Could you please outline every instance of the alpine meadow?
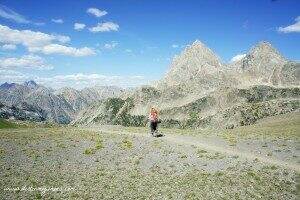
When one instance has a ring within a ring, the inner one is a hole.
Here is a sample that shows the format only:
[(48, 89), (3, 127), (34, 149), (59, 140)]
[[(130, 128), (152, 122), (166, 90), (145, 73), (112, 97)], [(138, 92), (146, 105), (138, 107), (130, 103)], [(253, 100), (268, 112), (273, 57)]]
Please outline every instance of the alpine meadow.
[(273, 199), (284, 200), (299, 199), (300, 182), (300, 2), (296, 0), (259, 0), (255, 1), (241, 0), (218, 1), (192, 0), (157, 1), (141, 0), (37, 1), (31, 0), (23, 1), (5, 0), (0, 3), (0, 199), (189, 199), (201, 200), (220, 199)]

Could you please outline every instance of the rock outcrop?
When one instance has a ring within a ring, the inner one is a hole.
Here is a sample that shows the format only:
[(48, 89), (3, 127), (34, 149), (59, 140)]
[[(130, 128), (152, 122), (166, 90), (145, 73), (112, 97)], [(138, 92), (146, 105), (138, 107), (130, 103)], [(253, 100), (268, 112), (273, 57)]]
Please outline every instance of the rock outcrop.
[(0, 104), (0, 118), (8, 119), (25, 120), (38, 122), (47, 120), (46, 119), (46, 116), (43, 110), (39, 108), (35, 107), (32, 106), (25, 103), (21, 104), (19, 107), (11, 106), (7, 106), (1, 103)]

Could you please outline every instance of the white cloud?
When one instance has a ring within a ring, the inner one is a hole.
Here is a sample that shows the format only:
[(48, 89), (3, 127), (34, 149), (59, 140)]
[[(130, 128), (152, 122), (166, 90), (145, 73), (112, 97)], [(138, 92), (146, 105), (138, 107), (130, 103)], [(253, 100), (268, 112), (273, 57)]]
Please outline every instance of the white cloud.
[(20, 75), (24, 73), (22, 73), (14, 70), (6, 69), (0, 69), (0, 75), (5, 75), (3, 74), (10, 75), (12, 76), (13, 75)]
[(299, 16), (294, 20), (297, 21), (293, 24), (285, 27), (280, 27), (278, 28), (278, 32), (287, 33), (296, 32), (300, 32), (300, 16)]
[(40, 22), (33, 22), (25, 18), (25, 17), (9, 8), (5, 6), (1, 5), (0, 6), (0, 17), (13, 21), (19, 23), (24, 24), (28, 24), (30, 23), (38, 26), (43, 25), (46, 23)]
[(0, 84), (6, 82), (13, 82), (18, 83), (23, 82), (30, 79), (29, 78), (26, 74), (25, 74), (17, 71), (5, 69), (1, 69), (0, 67)]
[(84, 88), (85, 87), (89, 87), (97, 85), (107, 86), (111, 86), (113, 85), (121, 87), (134, 87), (142, 85), (149, 84), (151, 81), (147, 79), (143, 76), (138, 75), (128, 76), (111, 76), (100, 74), (85, 74), (81, 73), (64, 75), (48, 76), (47, 77), (30, 74), (22, 73), (14, 70), (4, 69), (0, 69), (0, 83), (7, 82), (23, 83), (24, 81), (33, 80), (40, 84), (50, 87), (55, 88), (68, 87), (72, 87), (78, 89)]
[(146, 77), (140, 76), (109, 76), (101, 74), (89, 74), (77, 73), (79, 74), (59, 75), (48, 78), (42, 77), (40, 77), (35, 80), (39, 83), (47, 85), (56, 88), (66, 86), (78, 88), (89, 87), (97, 85), (104, 85), (109, 86), (114, 85), (122, 87), (132, 87), (142, 85), (147, 83), (150, 82), (144, 78)]
[(176, 44), (174, 44), (173, 43), (172, 48), (178, 48), (180, 46)]
[(103, 23), (99, 23), (94, 27), (89, 28), (90, 31), (93, 32), (103, 32), (118, 31), (119, 27), (119, 25), (115, 23), (111, 22), (107, 22)]
[(52, 19), (51, 21), (55, 23), (62, 24), (65, 22), (61, 19)]
[(34, 25), (41, 26), (45, 25), (45, 23), (43, 22), (35, 22)]
[(17, 45), (20, 44), (26, 47), (29, 52), (41, 52), (45, 54), (57, 54), (73, 56), (83, 56), (94, 55), (95, 53), (93, 50), (87, 47), (79, 48), (70, 47), (59, 44), (53, 43), (55, 42), (62, 43), (66, 43), (70, 41), (70, 39), (68, 36), (58, 35), (51, 35), (40, 32), (36, 32), (29, 30), (22, 30), (22, 31), (11, 29), (6, 26), (0, 25), (0, 43), (13, 44)]
[(63, 45), (57, 44), (50, 44), (42, 47), (30, 48), (29, 51), (34, 52), (41, 52), (48, 55), (49, 54), (56, 54), (72, 56), (77, 57), (87, 56), (94, 55), (96, 54), (93, 49), (86, 47), (80, 48), (68, 47)]
[(23, 16), (8, 8), (6, 6), (0, 5), (0, 17), (2, 17), (16, 22), (19, 23), (27, 24), (31, 22), (28, 20)]
[(84, 29), (86, 25), (82, 23), (75, 23), (74, 26), (75, 31), (76, 30), (80, 30)]
[(130, 49), (125, 49), (125, 52), (128, 53), (132, 53), (132, 50)]
[(97, 17), (101, 17), (109, 13), (106, 12), (108, 11), (103, 10), (103, 11), (96, 8), (89, 8), (88, 10), (87, 8), (87, 13), (91, 14)]
[(18, 44), (22, 44), (26, 47), (36, 47), (43, 46), (49, 44), (53, 42), (58, 42), (65, 43), (70, 41), (70, 39), (68, 36), (56, 35), (51, 35), (40, 32), (37, 32), (29, 30), (21, 30), (21, 31), (14, 29), (12, 29), (6, 26), (0, 25), (0, 43)]
[(115, 48), (118, 44), (118, 42), (114, 41), (110, 42), (112, 43), (108, 43), (104, 44), (103, 48), (106, 49), (111, 49)]
[(12, 44), (4, 44), (1, 48), (1, 49), (6, 50), (15, 50), (17, 48), (16, 45)]
[(235, 56), (231, 59), (231, 62), (236, 62), (241, 60), (247, 55), (245, 54), (239, 54)]
[[(97, 80), (107, 78), (106, 76), (98, 74), (87, 74), (77, 73), (79, 74), (64, 75), (60, 75), (52, 77), (57, 80), (64, 81), (75, 81), (92, 80)], [(110, 78), (114, 78), (116, 77), (112, 77)]]
[(54, 68), (44, 62), (46, 61), (41, 57), (34, 55), (26, 55), (19, 58), (12, 57), (8, 58), (0, 58), (0, 68), (4, 69), (21, 68), (25, 68), (43, 70), (48, 70)]

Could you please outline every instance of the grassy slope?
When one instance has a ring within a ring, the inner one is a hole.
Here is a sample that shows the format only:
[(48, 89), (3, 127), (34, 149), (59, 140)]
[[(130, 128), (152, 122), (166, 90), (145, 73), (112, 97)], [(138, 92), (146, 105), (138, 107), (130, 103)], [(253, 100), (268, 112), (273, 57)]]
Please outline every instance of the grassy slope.
[[(269, 117), (259, 120), (256, 124), (245, 126), (238, 127), (233, 129), (223, 129), (217, 130), (212, 128), (208, 129), (191, 129), (169, 128), (161, 128), (159, 124), (159, 130), (164, 133), (169, 134), (199, 135), (210, 135), (215, 134), (213, 135), (223, 136), (232, 135), (236, 137), (243, 138), (254, 138), (259, 139), (263, 137), (268, 137), (275, 138), (273, 137), (285, 138), (289, 138), (293, 139), (296, 138), (300, 138), (300, 111), (291, 113)], [(145, 133), (149, 133), (149, 129), (146, 125), (145, 127), (123, 127), (122, 129), (126, 131), (130, 131), (138, 133), (138, 132)], [(109, 129), (113, 130), (118, 131), (120, 128), (116, 126)]]
[(224, 131), (224, 135), (233, 135), (236, 137), (242, 138), (257, 139), (261, 139), (266, 137), (270, 138), (287, 139), (295, 139), (300, 138), (300, 112), (295, 112), (291, 113), (280, 115), (269, 117), (266, 118), (261, 120), (256, 124), (245, 126), (240, 127), (230, 130), (228, 130)]
[(14, 123), (10, 122), (4, 119), (1, 119), (0, 117), (0, 129), (13, 128), (19, 127)]
[[(102, 133), (98, 134), (71, 128), (55, 128), (34, 128), (9, 130), (4, 129), (0, 130), (1, 163), (3, 171), (0, 176), (0, 185), (15, 187), (72, 187), (76, 190), (61, 193), (49, 192), (43, 195), (39, 192), (2, 192), (0, 196), (15, 199), (20, 197), (42, 199), (46, 198), (85, 199), (155, 199), (159, 198), (164, 199), (295, 199), (295, 181), (297, 176), (294, 172), (272, 166), (266, 166), (262, 168), (251, 167), (256, 163), (246, 166), (242, 163), (217, 172), (211, 172), (199, 170), (193, 170), (185, 156), (177, 156), (176, 166), (169, 166), (176, 169), (177, 165), (183, 166), (183, 174), (177, 176), (176, 172), (165, 171), (162, 165), (158, 161), (148, 170), (141, 170), (142, 166), (148, 161), (153, 152), (157, 155), (156, 160), (177, 152), (177, 148), (165, 146), (159, 148), (161, 144), (159, 140), (154, 139), (147, 143), (138, 144), (137, 138), (115, 134)], [(295, 131), (299, 130), (299, 114), (286, 115), (281, 118), (269, 118), (254, 126), (243, 127), (238, 129), (229, 130), (230, 132), (220, 132), (220, 134), (241, 136), (243, 137), (258, 132), (258, 136), (270, 137), (279, 136), (287, 129), (286, 134), (291, 137), (298, 136)], [(200, 161), (211, 165), (215, 160), (209, 161), (199, 156)], [(127, 127), (126, 130), (134, 131), (147, 129)], [(189, 131), (189, 134), (201, 134), (201, 131)], [(178, 153), (189, 156), (187, 151)], [(172, 129), (163, 130), (171, 133)], [(19, 162), (25, 158), (26, 162)], [(222, 161), (217, 158), (216, 162)], [(178, 132), (183, 130), (178, 128)]]

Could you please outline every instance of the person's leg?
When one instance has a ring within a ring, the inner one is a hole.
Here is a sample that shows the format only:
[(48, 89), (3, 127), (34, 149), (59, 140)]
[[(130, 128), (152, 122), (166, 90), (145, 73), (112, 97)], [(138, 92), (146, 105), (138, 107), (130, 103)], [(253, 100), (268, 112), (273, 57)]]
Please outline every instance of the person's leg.
[(150, 127), (151, 133), (153, 136), (154, 130), (154, 122), (150, 122)]
[(153, 126), (154, 132), (157, 130), (157, 124), (159, 123), (155, 122), (154, 123), (154, 128)]

